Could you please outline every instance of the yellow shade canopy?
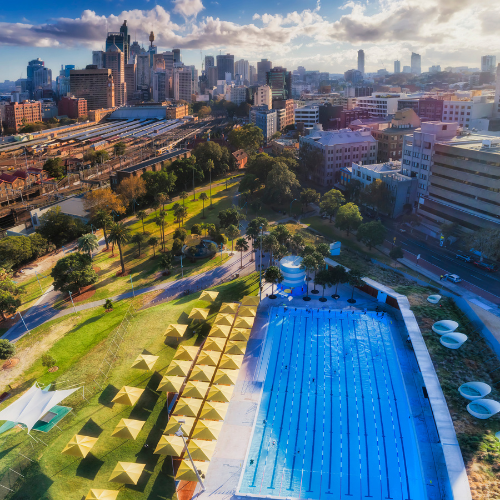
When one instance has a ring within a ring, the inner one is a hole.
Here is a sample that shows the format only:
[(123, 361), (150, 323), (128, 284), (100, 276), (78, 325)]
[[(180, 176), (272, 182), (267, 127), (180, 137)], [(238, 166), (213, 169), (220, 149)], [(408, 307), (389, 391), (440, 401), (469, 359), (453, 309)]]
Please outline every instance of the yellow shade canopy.
[(207, 308), (193, 308), (191, 312), (188, 317), (189, 319), (193, 319), (204, 320), (208, 317), (209, 313), (209, 309)]
[(219, 313), (227, 313), (233, 315), (234, 315), (238, 309), (239, 305), (238, 303), (223, 303), (219, 309)]
[(219, 292), (204, 290), (201, 294), (199, 298), (199, 300), (203, 300), (208, 302), (212, 302), (216, 299), (219, 294)]
[(192, 363), (191, 361), (176, 360), (172, 360), (165, 374), (167, 376), (179, 376), (186, 377), (191, 367)]
[(189, 381), (194, 381), (211, 382), (215, 372), (215, 367), (206, 365), (196, 365), (193, 369), (190, 376)]
[(133, 368), (144, 370), (151, 370), (159, 357), (157, 356), (150, 355), (146, 355), (140, 354), (136, 359), (132, 365), (132, 369)]
[(85, 458), (88, 454), (97, 441), (97, 438), (86, 436), (76, 434), (76, 435), (72, 437), (66, 446), (62, 451), (62, 453), (68, 455), (79, 458)]
[(226, 414), (230, 403), (215, 402), (215, 401), (208, 402), (208, 401), (204, 403), (201, 411), (200, 418), (202, 419), (220, 421), (224, 420)]
[(157, 391), (166, 392), (178, 393), (180, 390), (185, 380), (185, 377), (177, 376), (166, 376), (161, 379)]
[(247, 345), (247, 341), (228, 341), (228, 342), (225, 348), (225, 354), (229, 354), (244, 355), (246, 350)]
[(115, 482), (125, 484), (132, 484), (137, 485), (137, 484), (145, 466), (145, 464), (141, 464), (124, 462), (118, 462), (109, 479), (110, 482)]
[(221, 352), (211, 351), (207, 351), (203, 350), (200, 354), (197, 360), (196, 365), (199, 366), (197, 365), (217, 366), (217, 365), (222, 354)]
[(185, 421), (182, 425), (182, 429), (185, 437), (188, 437), (194, 425), (196, 420), (194, 417), (178, 416), (171, 416), (165, 429), (164, 434), (173, 435), (179, 430), (180, 426), (179, 420), (183, 420)]
[(211, 329), (208, 336), (210, 338), (227, 338), (229, 335), (231, 330), (231, 326), (225, 325), (214, 325)]
[(191, 439), (201, 439), (210, 441), (213, 440), (217, 440), (218, 437), (222, 428), (223, 422), (216, 421), (210, 420), (198, 420), (192, 434)]
[(178, 401), (174, 409), (173, 414), (178, 415), (186, 416), (195, 417), (197, 416), (202, 405), (203, 401), (199, 399), (185, 398), (181, 397)]
[(210, 385), (208, 382), (196, 381), (188, 381), (183, 391), (182, 396), (184, 397), (188, 397), (196, 399), (204, 399)]
[[(178, 469), (177, 473), (175, 477), (176, 480), (193, 481), (198, 481), (197, 476), (195, 470), (193, 469), (191, 461), (188, 459), (182, 461)], [(200, 475), (206, 475), (209, 463), (208, 462), (194, 461), (196, 469)]]
[(173, 359), (176, 360), (190, 361), (194, 360), (198, 352), (199, 348), (200, 347), (194, 346), (181, 346), (183, 345), (179, 346), (175, 354)]
[(226, 341), (224, 338), (208, 338), (205, 343), (203, 347), (204, 352), (205, 351), (210, 351), (223, 352)]
[(216, 373), (213, 380), (214, 384), (226, 385), (230, 386), (231, 385), (235, 385), (239, 374), (239, 370), (223, 369), (219, 369)]
[(251, 329), (245, 328), (233, 328), (230, 335), (229, 339), (233, 341), (247, 341), (249, 338), (251, 333)]
[(173, 435), (162, 435), (154, 452), (156, 454), (174, 456), (179, 458), (184, 450), (184, 442), (182, 437)]
[(244, 306), (258, 306), (260, 302), (259, 296), (257, 295), (255, 296), (245, 296), (241, 301), (241, 305)]
[(131, 419), (121, 419), (112, 434), (112, 436), (119, 438), (126, 439), (131, 439), (135, 440), (143, 427), (145, 423), (144, 421), (135, 420)]
[(194, 461), (210, 461), (215, 451), (216, 441), (196, 440), (190, 440), (188, 445), (188, 449)]
[(120, 490), (111, 490), (95, 489), (91, 489), (85, 498), (85, 500), (116, 500)]
[(213, 385), (210, 388), (209, 393), (207, 397), (207, 401), (225, 402), (229, 402), (235, 386)]
[(219, 313), (216, 317), (214, 323), (214, 325), (219, 325), (232, 326), (234, 319), (235, 316), (232, 314), (223, 313)]
[(140, 389), (135, 387), (125, 386), (120, 389), (117, 395), (113, 398), (112, 402), (132, 406), (137, 402), (144, 391), (144, 389)]
[(164, 336), (171, 337), (182, 338), (185, 333), (188, 327), (187, 325), (177, 324), (170, 324), (167, 328), (164, 334)]
[(235, 328), (252, 328), (254, 322), (254, 318), (248, 317), (238, 317), (234, 325)]
[(242, 306), (239, 311), (238, 314), (239, 317), (255, 317), (256, 315), (257, 308), (256, 307), (248, 306)]
[(225, 369), (234, 369), (236, 370), (240, 368), (243, 361), (244, 356), (240, 355), (224, 354), (221, 359), (219, 366), (220, 368)]

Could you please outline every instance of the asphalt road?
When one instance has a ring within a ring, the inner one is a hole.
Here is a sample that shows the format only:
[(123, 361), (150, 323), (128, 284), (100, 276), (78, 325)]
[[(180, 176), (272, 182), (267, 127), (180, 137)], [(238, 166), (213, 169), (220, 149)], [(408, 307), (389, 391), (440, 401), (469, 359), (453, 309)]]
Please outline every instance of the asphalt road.
[(492, 293), (496, 295), (500, 295), (500, 272), (488, 272), (481, 270), (474, 266), (472, 262), (468, 263), (455, 258), (457, 252), (416, 237), (408, 233), (402, 233), (393, 229), (388, 229), (387, 240), (392, 241), (396, 236), (396, 244), (401, 246), (405, 250), (417, 255), (420, 254), (422, 258), (451, 274), (456, 274), (468, 282)]

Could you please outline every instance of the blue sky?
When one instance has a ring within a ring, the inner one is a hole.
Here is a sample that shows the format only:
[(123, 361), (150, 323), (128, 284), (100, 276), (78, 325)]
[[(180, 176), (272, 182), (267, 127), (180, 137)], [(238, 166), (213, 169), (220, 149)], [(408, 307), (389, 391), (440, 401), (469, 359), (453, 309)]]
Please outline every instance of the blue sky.
[(102, 47), (107, 30), (118, 30), (123, 20), (127, 19), (133, 39), (146, 43), (149, 31), (154, 30), (159, 50), (169, 50), (175, 47), (181, 48), (184, 62), (201, 68), (200, 49), (204, 55), (230, 52), (238, 59), (248, 59), (252, 65), (262, 58), (271, 59), (274, 63), (294, 70), (298, 66), (336, 73), (355, 67), (357, 50), (365, 49), (366, 72), (384, 68), (392, 70), (395, 58), (408, 66), (411, 51), (421, 53), (423, 70), (432, 65), (478, 67), (481, 55), (489, 54), (500, 55), (500, 38), (496, 34), (500, 19), (500, 2), (485, 0), (479, 3), (472, 0), (294, 0), (238, 2), (226, 0), (178, 0), (168, 1), (124, 0), (120, 1), (90, 0), (71, 2), (60, 0), (45, 2), (27, 0), (23, 2), (3, 2), (0, 18), (0, 80), (25, 77), (27, 61), (41, 57), (56, 77), (61, 64), (74, 64), (79, 68), (91, 63), (91, 51)]

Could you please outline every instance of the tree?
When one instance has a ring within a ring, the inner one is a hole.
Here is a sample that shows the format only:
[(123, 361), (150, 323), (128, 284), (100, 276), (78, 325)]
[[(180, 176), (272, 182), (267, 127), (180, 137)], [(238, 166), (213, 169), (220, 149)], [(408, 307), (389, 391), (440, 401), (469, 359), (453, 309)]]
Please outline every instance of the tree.
[(92, 260), (88, 255), (79, 253), (73, 253), (59, 260), (51, 271), (51, 275), (54, 279), (54, 289), (65, 293), (70, 292), (74, 293), (78, 291), (83, 287), (91, 285), (98, 281), (98, 277), (92, 266)]
[(351, 299), (347, 299), (349, 303), (354, 303), (356, 302), (354, 298), (353, 299), (354, 289), (355, 287), (359, 287), (365, 284), (362, 280), (362, 273), (357, 269), (352, 268), (354, 269), (350, 269), (347, 273), (348, 281), (347, 279), (348, 284), (352, 287), (352, 292)]
[(336, 285), (335, 294), (331, 297), (335, 299), (339, 298), (338, 291), (338, 284), (344, 283), (348, 281), (348, 274), (345, 268), (340, 265), (336, 265), (338, 266), (328, 268), (329, 276), (329, 282), (331, 286)]
[(51, 178), (62, 179), (65, 174), (65, 168), (63, 163), (60, 157), (49, 159), (45, 162), (43, 166), (43, 170), (46, 171)]
[(446, 240), (450, 237), (454, 235), (456, 235), (459, 230), (460, 226), (456, 223), (454, 222), (452, 223), (444, 223), (440, 225), (440, 228), (441, 234), (445, 239)]
[(316, 246), (316, 252), (320, 254), (323, 258), (331, 256), (330, 255), (330, 248), (328, 244), (326, 243), (321, 243)]
[(322, 151), (316, 146), (314, 146), (307, 142), (303, 142), (300, 146), (299, 153), (299, 160), (300, 168), (302, 175), (306, 178), (310, 178), (311, 173), (319, 170), (323, 170), (324, 162), (324, 157)]
[(175, 216), (179, 224), (179, 228), (181, 225), (181, 221), (183, 225), (183, 222), (185, 217), (187, 217), (187, 210), (185, 207), (181, 206), (179, 206), (174, 212), (174, 216)]
[(143, 173), (141, 177), (144, 182), (146, 191), (145, 197), (151, 202), (156, 199), (157, 195), (160, 193), (164, 193), (168, 194), (174, 191), (177, 181), (177, 177), (174, 172), (170, 171), (161, 170), (156, 172), (150, 171)]
[(342, 206), (338, 209), (335, 221), (335, 226), (341, 230), (345, 230), (348, 236), (351, 230), (356, 230), (362, 222), (362, 217), (357, 206), (353, 203), (348, 203)]
[(375, 245), (380, 245), (384, 242), (386, 234), (386, 229), (380, 221), (372, 221), (370, 222), (361, 224), (358, 229), (356, 237), (358, 241), (362, 241), (371, 250)]
[(279, 243), (276, 237), (273, 233), (269, 234), (264, 236), (262, 242), (262, 246), (264, 250), (270, 252), (270, 265), (273, 265), (273, 254), (277, 249), (278, 251)]
[(78, 250), (82, 252), (87, 253), (92, 260), (92, 252), (99, 249), (99, 245), (98, 240), (96, 236), (91, 233), (87, 233), (78, 238), (77, 245), (78, 243)]
[(225, 233), (227, 237), (231, 240), (232, 246), (231, 251), (233, 251), (234, 239), (238, 236), (240, 235), (240, 231), (238, 227), (236, 225), (230, 224), (226, 229)]
[(271, 283), (272, 287), (272, 291), (270, 297), (271, 299), (275, 299), (276, 297), (274, 294), (274, 286), (280, 283), (285, 279), (280, 269), (276, 266), (271, 266), (266, 269), (264, 276), (264, 279), (269, 283)]
[(316, 252), (316, 248), (312, 245), (308, 244), (304, 246), (305, 247), (301, 250), (300, 255), (302, 257), (304, 257), (308, 255), (312, 255)]
[(193, 263), (195, 262), (195, 257), (197, 253), (198, 249), (194, 246), (189, 246), (185, 251), (185, 252), (190, 258)]
[(202, 202), (203, 207), (202, 210), (202, 219), (205, 219), (204, 210), (205, 205), (205, 201), (208, 200), (208, 197), (206, 193), (205, 192), (201, 192), (203, 193), (200, 193), (199, 198)]
[(85, 162), (90, 162), (92, 166), (103, 163), (109, 159), (109, 153), (105, 150), (89, 150), (84, 154), (83, 158)]
[(253, 194), (260, 186), (262, 184), (260, 180), (257, 179), (255, 175), (251, 174), (246, 174), (241, 180), (238, 187), (238, 191), (241, 193), (248, 191)]
[(165, 210), (165, 205), (169, 197), (167, 193), (159, 192), (156, 196), (157, 201), (159, 202), (162, 208), (162, 210)]
[(249, 206), (253, 211), (254, 213), (258, 213), (262, 208), (262, 201), (259, 197), (251, 202)]
[(184, 192), (181, 192), (179, 196), (182, 200), (183, 206), (185, 206), (185, 200), (188, 196), (188, 193), (186, 191), (182, 191)]
[(359, 180), (355, 179), (351, 179), (347, 184), (345, 191), (346, 198), (351, 202), (358, 203), (360, 194), (363, 187), (362, 183)]
[(215, 254), (217, 251), (217, 245), (214, 243), (210, 243), (208, 246), (208, 251), (213, 254)]
[(205, 180), (208, 180), (210, 173), (208, 167), (208, 161), (212, 161), (213, 166), (212, 166), (214, 175), (222, 175), (226, 173), (229, 168), (234, 168), (234, 159), (227, 147), (220, 145), (213, 141), (207, 141), (197, 145), (193, 151), (198, 164), (201, 166)]
[(202, 229), (200, 224), (193, 224), (192, 228), (191, 229), (191, 234), (193, 235), (197, 235), (201, 236), (202, 234)]
[(491, 259), (494, 259), (498, 257), (500, 253), (500, 231), (491, 229), (483, 229), (469, 234), (465, 242), (472, 247), (471, 251), (473, 250), (480, 253), (480, 261), (482, 261), (485, 256)]
[(243, 267), (242, 260), (243, 251), (248, 251), (249, 247), (247, 242), (245, 238), (239, 238), (236, 242), (236, 250), (239, 251), (240, 251), (241, 259), (241, 268)]
[(167, 171), (174, 173), (177, 178), (176, 183), (176, 191), (187, 191), (193, 183), (193, 175), (195, 183), (201, 183), (204, 179), (204, 173), (201, 165), (196, 163), (196, 158), (193, 154), (190, 158), (184, 158), (176, 160), (167, 166)]
[(165, 217), (166, 219), (166, 213), (164, 210), (160, 210), (159, 215), (154, 219), (155, 223), (160, 229), (160, 233), (162, 244), (163, 250), (165, 250), (165, 232), (166, 222)]
[(280, 245), (287, 245), (290, 240), (292, 235), (291, 234), (287, 227), (283, 224), (278, 224), (273, 228), (272, 233), (276, 238)]
[(202, 229), (205, 231), (205, 235), (206, 237), (208, 233), (209, 234), (211, 235), (216, 233), (216, 227), (214, 224), (210, 223), (203, 223), (202, 225)]
[(305, 300), (310, 300), (309, 293), (307, 275), (310, 272), (316, 271), (317, 269), (317, 259), (313, 256), (315, 255), (306, 255), (302, 260), (300, 266), (300, 267), (306, 271), (306, 281), (307, 293), (306, 295), (307, 299)]
[(135, 233), (131, 238), (131, 242), (138, 245), (138, 258), (140, 257), (141, 253), (141, 244), (143, 244), (145, 240), (145, 238), (144, 234), (140, 233)]
[(106, 298), (105, 303), (103, 306), (105, 310), (105, 311), (109, 311), (113, 310), (113, 304), (111, 300)]
[(113, 211), (118, 214), (123, 214), (126, 210), (121, 198), (109, 188), (105, 188), (101, 189), (96, 189), (89, 192), (84, 196), (84, 205), (86, 209), (90, 210), (91, 215), (93, 218), (98, 210), (104, 210), (109, 214)]
[(261, 231), (267, 230), (269, 223), (267, 219), (263, 217), (258, 217), (251, 220), (247, 227), (246, 233), (255, 243), (255, 241), (261, 233)]
[(115, 157), (116, 156), (122, 156), (125, 154), (126, 150), (126, 145), (124, 142), (120, 141), (121, 142), (116, 143), (113, 148)]
[(275, 165), (267, 177), (266, 182), (266, 190), (268, 199), (273, 202), (282, 203), (292, 198), (293, 194), (293, 190), (299, 187), (299, 183), (296, 178), (295, 174), (283, 163), (280, 162)]
[(95, 212), (95, 213), (92, 219), (93, 224), (98, 228), (102, 228), (106, 245), (106, 250), (109, 250), (109, 244), (107, 232), (108, 228), (113, 224), (113, 220), (110, 214), (106, 210), (100, 209)]
[(183, 247), (183, 242), (179, 239), (174, 239), (172, 243), (172, 253), (175, 255), (180, 255)]
[(117, 189), (117, 193), (123, 197), (129, 204), (134, 203), (134, 207), (137, 200), (138, 199), (146, 194), (146, 186), (144, 180), (140, 177), (131, 176), (124, 179), (119, 184)]
[(171, 252), (166, 252), (161, 255), (160, 264), (161, 268), (165, 270), (165, 271), (169, 271), (172, 269), (173, 265), (173, 257)]
[(130, 229), (122, 223), (116, 223), (111, 227), (109, 237), (110, 241), (114, 244), (117, 244), (119, 250), (121, 267), (123, 276), (125, 273), (125, 268), (122, 249), (122, 245), (126, 244), (130, 239)]
[(220, 223), (220, 227), (224, 229), (231, 225), (238, 226), (240, 220), (242, 220), (243, 216), (236, 208), (230, 208), (225, 210), (221, 210), (218, 215)]
[(140, 219), (142, 223), (143, 235), (145, 232), (144, 224), (144, 220), (147, 216), (147, 212), (145, 210), (141, 210), (136, 213), (136, 216), (139, 221)]
[(323, 287), (323, 292), (322, 296), (319, 300), (324, 303), (326, 300), (324, 296), (325, 294), (325, 287), (330, 285), (330, 274), (328, 270), (327, 269), (323, 269), (318, 272), (317, 272), (314, 280), (315, 284)]
[(0, 313), (3, 320), (6, 320), (6, 315), (14, 315), (21, 304), (21, 300), (15, 296), (13, 292), (4, 289), (0, 289)]
[(333, 217), (337, 212), (341, 206), (345, 204), (345, 199), (342, 193), (339, 190), (333, 189), (324, 194), (322, 201), (321, 201), (319, 206), (321, 214), (325, 214), (329, 216), (331, 222)]
[(360, 194), (360, 198), (362, 203), (371, 207), (376, 210), (377, 214), (380, 212), (388, 214), (390, 213), (392, 206), (392, 196), (386, 185), (379, 179), (375, 179), (374, 181), (364, 187)]
[(153, 251), (154, 253), (153, 257), (155, 257), (155, 248), (158, 244), (159, 242), (159, 238), (155, 236), (153, 236), (148, 239), (148, 244), (153, 247)]
[(401, 258), (404, 258), (404, 252), (401, 246), (395, 246), (390, 250), (389, 255), (392, 259), (397, 260)]
[(56, 206), (51, 208), (40, 217), (40, 224), (37, 231), (40, 235), (58, 247), (69, 241), (72, 241), (88, 231), (88, 227), (80, 220), (69, 215), (62, 213), (60, 206)]
[(302, 248), (304, 244), (304, 239), (302, 235), (298, 233), (297, 233), (292, 236), (291, 241), (292, 253), (294, 250), (296, 254), (298, 254)]
[(0, 257), (3, 266), (8, 267), (15, 266), (32, 259), (33, 255), (33, 248), (31, 238), (23, 235), (21, 236), (10, 236), (0, 239)]
[(264, 137), (261, 129), (251, 123), (238, 128), (233, 129), (229, 134), (228, 139), (229, 143), (236, 149), (243, 149), (248, 152), (254, 152), (261, 146), (264, 140)]
[(49, 369), (56, 365), (56, 359), (52, 356), (46, 353), (44, 354), (43, 354), (41, 358), (42, 366), (43, 366)]
[(173, 238), (181, 240), (183, 242), (186, 240), (187, 236), (187, 230), (183, 228), (176, 228), (173, 234)]
[(8, 340), (6, 339), (0, 339), (0, 359), (2, 360), (6, 360), (11, 358), (15, 355), (16, 351), (16, 349), (15, 345)]
[(212, 183), (212, 172), (214, 168), (214, 163), (212, 159), (209, 159), (207, 162), (206, 167), (209, 172), (209, 191), (210, 203), (210, 207), (212, 207), (212, 195), (211, 191)]
[(204, 118), (211, 114), (211, 108), (208, 106), (202, 106), (198, 112), (198, 117), (203, 119)]
[(319, 193), (315, 190), (311, 188), (307, 188), (302, 191), (300, 195), (300, 199), (301, 203), (307, 207), (310, 203), (318, 203), (320, 200), (320, 193)]

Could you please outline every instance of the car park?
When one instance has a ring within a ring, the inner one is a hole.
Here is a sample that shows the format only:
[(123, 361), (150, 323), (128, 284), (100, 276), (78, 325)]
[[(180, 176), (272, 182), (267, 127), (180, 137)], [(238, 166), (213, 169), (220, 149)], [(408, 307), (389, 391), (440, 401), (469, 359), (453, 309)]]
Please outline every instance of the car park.
[(458, 283), (462, 281), (460, 277), (458, 275), (454, 274), (445, 274), (443, 278), (454, 283)]
[(473, 259), (468, 255), (461, 252), (457, 252), (455, 258), (469, 263), (472, 262)]
[(488, 263), (481, 261), (475, 261), (474, 264), (477, 267), (481, 269), (485, 270), (489, 272), (493, 272), (497, 270), (497, 266), (493, 264)]

